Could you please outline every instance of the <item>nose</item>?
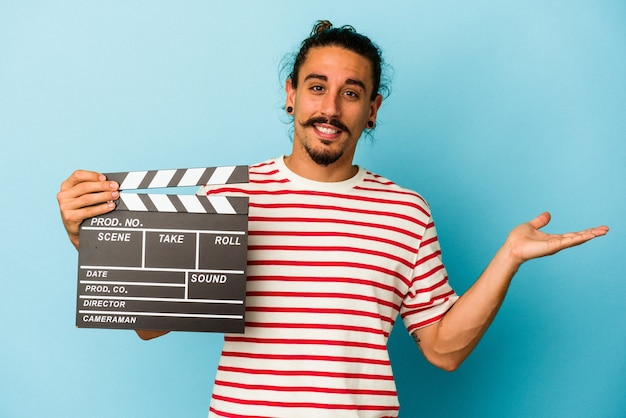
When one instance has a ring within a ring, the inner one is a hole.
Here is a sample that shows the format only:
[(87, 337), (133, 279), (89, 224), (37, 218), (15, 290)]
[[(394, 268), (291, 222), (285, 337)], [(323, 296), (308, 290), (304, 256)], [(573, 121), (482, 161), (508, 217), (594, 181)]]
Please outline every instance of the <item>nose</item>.
[(339, 97), (335, 94), (330, 93), (325, 95), (324, 95), (322, 103), (322, 108), (320, 109), (323, 115), (329, 118), (339, 117), (340, 111)]

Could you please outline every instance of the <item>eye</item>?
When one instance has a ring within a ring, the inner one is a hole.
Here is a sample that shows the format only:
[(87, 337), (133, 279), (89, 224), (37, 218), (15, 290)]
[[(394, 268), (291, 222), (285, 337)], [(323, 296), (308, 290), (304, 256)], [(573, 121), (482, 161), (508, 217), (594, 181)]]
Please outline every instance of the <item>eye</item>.
[(309, 87), (310, 90), (315, 93), (320, 93), (324, 91), (324, 90), (323, 86), (319, 85), (311, 85), (313, 86)]
[(348, 90), (344, 92), (344, 95), (351, 99), (357, 99), (360, 97), (358, 93), (354, 91), (350, 90)]

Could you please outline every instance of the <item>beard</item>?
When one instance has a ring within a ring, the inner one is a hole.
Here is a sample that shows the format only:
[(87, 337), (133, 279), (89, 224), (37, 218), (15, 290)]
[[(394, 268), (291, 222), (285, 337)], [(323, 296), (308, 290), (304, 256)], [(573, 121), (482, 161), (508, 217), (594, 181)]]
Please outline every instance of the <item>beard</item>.
[[(342, 157), (344, 153), (344, 149), (340, 149), (334, 152), (326, 149), (320, 150), (315, 149), (306, 142), (302, 144), (310, 157), (317, 165), (328, 166), (334, 163)], [(345, 132), (350, 133), (349, 129), (341, 122), (335, 119), (330, 119), (323, 117), (314, 117), (304, 122), (300, 123), (303, 128), (310, 127), (317, 123), (325, 123), (336, 127)], [(327, 146), (331, 144), (331, 141), (319, 140), (323, 145)]]
[[(324, 166), (328, 166), (334, 163), (342, 157), (344, 153), (343, 149), (333, 152), (326, 150), (318, 150), (314, 149), (307, 144), (304, 144), (304, 147), (310, 157), (316, 164)], [(322, 143), (326, 143), (323, 140)]]

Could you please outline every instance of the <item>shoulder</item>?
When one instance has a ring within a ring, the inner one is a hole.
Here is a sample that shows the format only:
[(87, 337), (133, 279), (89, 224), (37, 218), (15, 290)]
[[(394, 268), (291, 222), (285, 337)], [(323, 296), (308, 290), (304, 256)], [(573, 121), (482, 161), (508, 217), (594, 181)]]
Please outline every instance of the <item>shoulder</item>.
[(244, 183), (220, 184), (207, 184), (201, 187), (197, 194), (206, 195), (213, 195), (220, 194), (237, 196), (238, 195), (245, 195), (266, 190), (274, 185), (277, 187), (287, 181), (281, 173), (276, 163), (276, 159), (269, 159), (248, 166), (248, 180)]
[(361, 192), (379, 196), (382, 199), (400, 202), (417, 206), (424, 214), (430, 215), (430, 206), (425, 198), (420, 194), (414, 190), (404, 187), (385, 177), (367, 170), (366, 169), (361, 184), (357, 187)]
[(278, 168), (276, 162), (276, 158), (272, 158), (250, 165), (249, 166), (249, 171), (252, 172), (273, 172), (278, 170)]

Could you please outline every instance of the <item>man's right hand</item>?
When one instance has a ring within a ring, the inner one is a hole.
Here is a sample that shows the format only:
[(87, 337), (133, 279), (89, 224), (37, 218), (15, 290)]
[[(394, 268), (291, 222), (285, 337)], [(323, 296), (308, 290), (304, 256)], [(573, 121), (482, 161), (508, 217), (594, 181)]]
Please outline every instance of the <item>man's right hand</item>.
[(77, 249), (79, 248), (79, 227), (83, 220), (92, 217), (101, 215), (112, 211), (116, 206), (114, 201), (118, 199), (119, 195), (119, 185), (115, 182), (106, 180), (106, 177), (102, 174), (94, 172), (81, 170), (77, 170), (66, 180), (61, 184), (61, 188), (57, 196), (62, 219), (64, 225), (70, 240)]

